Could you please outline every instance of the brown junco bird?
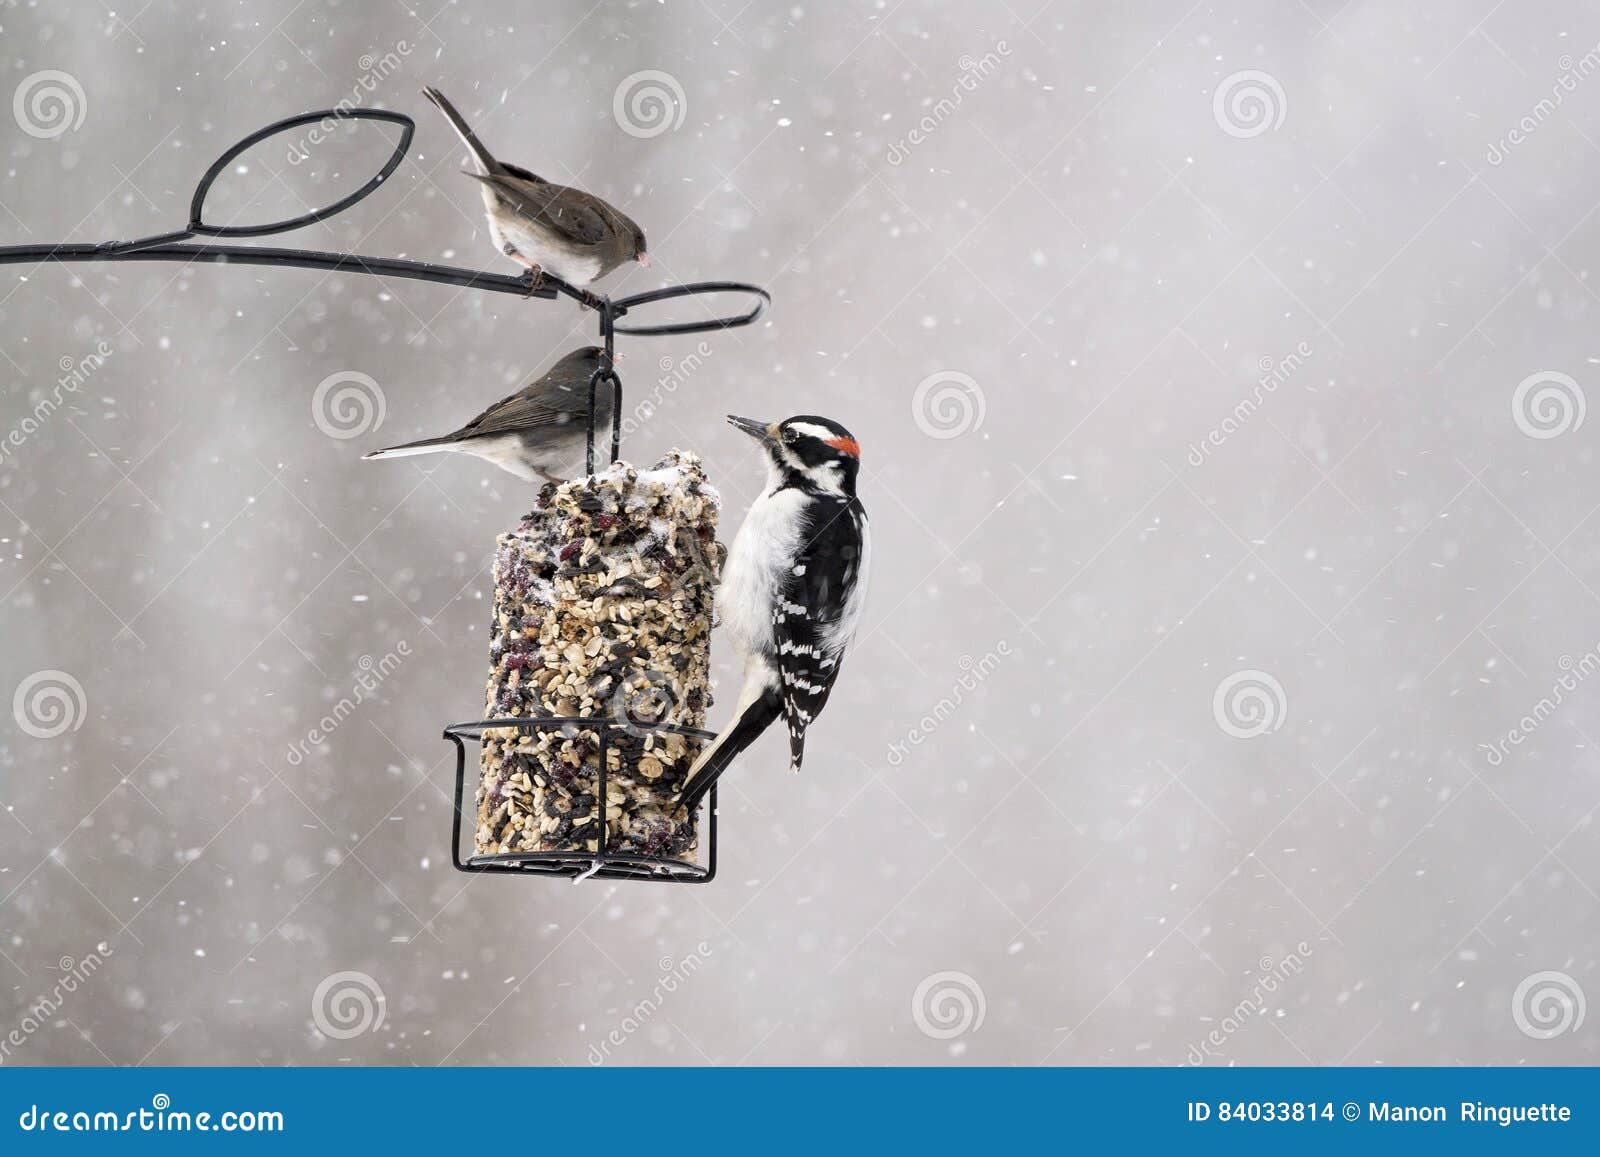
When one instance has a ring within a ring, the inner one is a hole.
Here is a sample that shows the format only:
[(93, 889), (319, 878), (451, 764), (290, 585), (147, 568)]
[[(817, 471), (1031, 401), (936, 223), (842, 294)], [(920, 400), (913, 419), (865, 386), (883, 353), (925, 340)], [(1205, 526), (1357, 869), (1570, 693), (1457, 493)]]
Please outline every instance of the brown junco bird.
[(649, 266), (644, 234), (637, 224), (606, 201), (584, 191), (553, 184), (526, 169), (496, 160), (448, 100), (434, 87), (421, 90), (441, 111), (473, 156), (479, 172), (466, 174), (480, 180), (491, 236), (501, 251), (535, 272), (548, 271), (573, 286), (586, 286), (630, 260)]
[[(582, 458), (587, 442), (590, 379), (599, 367), (602, 350), (591, 346), (568, 353), (538, 380), (496, 403), (455, 432), (367, 453), (364, 459), (382, 459), (456, 450), (478, 456), (525, 480), (561, 481), (561, 472), (570, 472)], [(609, 383), (601, 382), (596, 389), (596, 438), (612, 421), (613, 395)]]

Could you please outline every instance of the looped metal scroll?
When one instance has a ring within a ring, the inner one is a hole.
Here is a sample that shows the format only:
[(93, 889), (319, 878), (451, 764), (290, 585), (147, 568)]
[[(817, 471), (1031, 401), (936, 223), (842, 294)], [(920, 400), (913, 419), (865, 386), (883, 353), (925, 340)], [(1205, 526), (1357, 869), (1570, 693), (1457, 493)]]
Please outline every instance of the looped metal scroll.
[[(771, 299), (766, 290), (743, 282), (717, 281), (670, 286), (614, 300), (571, 285), (547, 272), (536, 281), (531, 273), (516, 276), (413, 260), (314, 250), (191, 242), (192, 237), (239, 238), (277, 235), (331, 218), (370, 196), (396, 172), (406, 156), (417, 127), (407, 114), (385, 110), (337, 108), (303, 113), (271, 123), (238, 141), (213, 161), (196, 186), (185, 228), (135, 239), (88, 243), (63, 243), (0, 247), (0, 264), (88, 261), (172, 261), (293, 267), (430, 281), (458, 287), (549, 299), (563, 295), (596, 312), (605, 353), (601, 372), (591, 384), (591, 406), (588, 436), (588, 470), (593, 473), (595, 430), (593, 400), (601, 375), (609, 376), (614, 392), (612, 462), (620, 453), (621, 381), (613, 366), (614, 335), (676, 335), (741, 327), (757, 321)], [(242, 226), (208, 224), (204, 219), (204, 204), (216, 180), (232, 161), (262, 141), (287, 130), (322, 122), (374, 120), (400, 126), (400, 139), (380, 169), (357, 189), (327, 206), (281, 221)], [(660, 301), (716, 293), (742, 293), (753, 300), (744, 313), (704, 320), (650, 325), (617, 325), (617, 321), (638, 307)]]

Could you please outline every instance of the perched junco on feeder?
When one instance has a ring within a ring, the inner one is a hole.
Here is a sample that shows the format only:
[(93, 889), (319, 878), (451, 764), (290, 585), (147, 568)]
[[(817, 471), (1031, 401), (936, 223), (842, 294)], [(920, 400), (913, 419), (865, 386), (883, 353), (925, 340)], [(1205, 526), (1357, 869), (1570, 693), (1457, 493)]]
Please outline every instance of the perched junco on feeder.
[[(374, 451), (363, 456), (367, 459), (383, 459), (454, 450), (476, 455), (527, 481), (562, 481), (559, 471), (571, 471), (574, 461), (581, 461), (587, 442), (590, 382), (601, 363), (602, 349), (588, 346), (565, 355), (539, 379), (493, 405), (458, 430), (445, 435)], [(612, 422), (613, 394), (610, 383), (603, 381), (596, 387), (596, 437), (597, 443)]]
[(573, 286), (586, 286), (630, 260), (649, 266), (644, 234), (636, 223), (607, 202), (587, 192), (550, 183), (526, 169), (496, 160), (448, 100), (434, 87), (421, 90), (441, 111), (473, 156), (479, 172), (466, 174), (482, 181), (482, 191), (491, 237), (502, 252), (527, 266), (536, 276), (546, 270)]
[(717, 596), (718, 611), (743, 661), (745, 673), (733, 724), (702, 752), (686, 778), (680, 801), (691, 812), (733, 760), (781, 715), (788, 725), (792, 771), (801, 766), (806, 731), (827, 701), (845, 651), (855, 634), (864, 604), (868, 563), (868, 522), (855, 490), (861, 449), (845, 428), (821, 416), (797, 416), (772, 425), (730, 415), (727, 421), (761, 442), (767, 456), (768, 484), (752, 506), (729, 550)]

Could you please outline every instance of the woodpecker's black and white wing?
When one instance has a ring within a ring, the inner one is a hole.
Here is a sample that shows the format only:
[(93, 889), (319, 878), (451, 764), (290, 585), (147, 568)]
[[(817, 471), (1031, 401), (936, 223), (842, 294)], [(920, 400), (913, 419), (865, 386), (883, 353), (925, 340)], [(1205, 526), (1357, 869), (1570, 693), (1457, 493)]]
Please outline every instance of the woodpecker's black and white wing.
[(845, 650), (855, 633), (864, 602), (867, 570), (868, 530), (864, 509), (854, 497), (817, 498), (806, 508), (800, 549), (773, 605), (773, 662), (779, 675), (778, 692), (789, 734), (792, 770), (798, 770), (802, 764), (806, 730), (824, 708), (839, 671)]

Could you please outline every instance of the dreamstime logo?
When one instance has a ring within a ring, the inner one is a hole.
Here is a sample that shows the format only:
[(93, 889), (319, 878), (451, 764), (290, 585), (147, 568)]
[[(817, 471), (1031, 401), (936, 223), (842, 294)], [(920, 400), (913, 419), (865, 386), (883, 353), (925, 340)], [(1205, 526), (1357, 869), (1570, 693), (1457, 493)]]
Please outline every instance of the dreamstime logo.
[(591, 1044), (588, 1051), (588, 1061), (593, 1066), (603, 1065), (609, 1058), (613, 1049), (622, 1046), (631, 1036), (649, 1023), (671, 995), (702, 967), (713, 951), (708, 942), (702, 941), (680, 960), (667, 955), (658, 961), (659, 976), (650, 993), (635, 1003), (617, 1026), (611, 1029), (598, 1045)]
[(409, 641), (401, 640), (393, 650), (376, 660), (370, 655), (362, 655), (357, 664), (359, 671), (352, 683), (350, 692), (339, 700), (302, 739), (290, 746), (286, 761), (292, 766), (299, 766), (309, 755), (313, 747), (319, 747), (365, 702), (369, 699), (412, 653)]
[(890, 165), (897, 166), (910, 156), (912, 150), (931, 137), (948, 118), (954, 115), (969, 94), (998, 70), (1003, 59), (1012, 52), (1004, 39), (996, 41), (995, 49), (977, 58), (965, 53), (957, 60), (960, 73), (948, 94), (935, 101), (930, 97), (924, 99), (923, 105), (928, 111), (902, 136), (890, 144), (885, 158)]
[(312, 1018), (317, 1030), (326, 1037), (338, 1040), (347, 1040), (380, 1029), (386, 1016), (386, 998), (377, 981), (369, 975), (358, 971), (340, 971), (330, 975), (318, 984), (312, 998)]
[(82, 684), (68, 672), (52, 669), (35, 672), (24, 679), (16, 688), (13, 699), (13, 712), (16, 723), (28, 735), (42, 739), (51, 739), (82, 726), (87, 714), (87, 697)]
[(942, 698), (909, 729), (904, 740), (890, 741), (886, 758), (890, 767), (899, 767), (911, 754), (911, 748), (919, 747), (946, 722), (957, 715), (968, 695), (973, 692), (999, 668), (1002, 659), (1014, 654), (1008, 640), (1000, 640), (994, 648), (975, 661), (970, 655), (963, 655), (958, 663), (962, 672), (948, 694)]
[(620, 429), (625, 438), (638, 430), (656, 413), (660, 406), (699, 370), (713, 351), (708, 342), (701, 340), (690, 354), (678, 359), (667, 356), (660, 357), (658, 364), (659, 374), (654, 388), (648, 396), (635, 403), (631, 413), (623, 418)]
[(1575, 659), (1570, 655), (1562, 655), (1556, 663), (1561, 673), (1556, 677), (1549, 694), (1543, 697), (1493, 744), (1480, 743), (1478, 747), (1485, 751), (1486, 762), (1492, 767), (1499, 767), (1510, 754), (1510, 748), (1518, 747), (1529, 738), (1567, 701), (1568, 694), (1575, 692), (1581, 684), (1600, 670), (1600, 643)]
[[(380, 84), (400, 69), (403, 58), (409, 57), (415, 46), (402, 38), (396, 42), (395, 49), (378, 56), (368, 53), (361, 55), (356, 62), (361, 74), (349, 94), (339, 100), (334, 107), (337, 112), (347, 113), (364, 106), (369, 96), (377, 90)], [(289, 148), (285, 157), (290, 165), (299, 165), (311, 156), (310, 150), (327, 139), (336, 131), (341, 117), (330, 115), (315, 123), (302, 138)]]
[(1581, 81), (1600, 71), (1600, 45), (1596, 45), (1575, 61), (1571, 54), (1563, 54), (1557, 62), (1560, 71), (1548, 97), (1543, 97), (1504, 135), (1490, 145), (1486, 157), (1490, 165), (1497, 166), (1505, 161), (1511, 150), (1531, 137), (1556, 111), (1564, 102), (1566, 97), (1576, 91)]
[(1246, 668), (1231, 675), (1220, 682), (1213, 696), (1213, 711), (1216, 722), (1225, 733), (1236, 738), (1247, 739), (1277, 731), (1283, 723), (1287, 708), (1286, 694), (1280, 682), (1268, 672)]
[(80, 959), (65, 954), (59, 959), (56, 970), (59, 974), (49, 993), (37, 996), (27, 1005), (20, 1021), (0, 1039), (0, 1064), (9, 1059), (14, 1051), (21, 1048), (42, 1027), (59, 1021), (59, 1014), (68, 997), (84, 986), (114, 952), (110, 946), (102, 942)]
[(911, 405), (914, 422), (923, 434), (939, 440), (948, 440), (980, 429), (986, 415), (986, 400), (982, 390), (974, 379), (967, 374), (948, 370), (937, 372), (923, 379), (915, 388)]
[(1543, 440), (1551, 439), (1580, 428), (1586, 416), (1586, 397), (1580, 385), (1570, 375), (1552, 370), (1543, 370), (1528, 376), (1516, 387), (1511, 400), (1512, 417), (1518, 429), (1528, 437)]
[(29, 135), (41, 139), (53, 139), (82, 126), (87, 113), (87, 99), (84, 89), (74, 75), (58, 70), (43, 70), (32, 74), (23, 79), (14, 92), (13, 105), (14, 118), (18, 126)]
[(986, 997), (977, 980), (968, 974), (958, 971), (940, 971), (925, 977), (916, 987), (911, 1000), (912, 1019), (924, 1035), (936, 1040), (951, 1040), (981, 1029), (986, 1013)]
[(1313, 953), (1312, 945), (1302, 941), (1280, 959), (1264, 955), (1257, 963), (1257, 973), (1250, 991), (1219, 1021), (1212, 1021), (1216, 1026), (1197, 1044), (1190, 1044), (1184, 1059), (1191, 1065), (1203, 1065), (1207, 1058), (1219, 1055), (1229, 1038), (1247, 1026), (1272, 1003), (1269, 999), (1283, 987), (1289, 978), (1299, 974)]
[(632, 137), (649, 139), (677, 129), (683, 124), (688, 109), (683, 87), (673, 75), (660, 70), (643, 70), (629, 75), (618, 84), (613, 97), (613, 113), (616, 124)]
[(1228, 135), (1241, 139), (1253, 138), (1280, 127), (1286, 117), (1287, 97), (1278, 80), (1270, 74), (1259, 70), (1241, 70), (1226, 77), (1214, 92), (1213, 111), (1216, 122)]
[(317, 428), (327, 436), (340, 440), (347, 440), (380, 429), (386, 416), (386, 398), (380, 386), (372, 377), (364, 373), (346, 370), (329, 375), (315, 389), (312, 400), (312, 415)]
[(1529, 975), (1517, 987), (1512, 998), (1512, 1015), (1518, 1029), (1528, 1037), (1541, 1040), (1550, 1039), (1578, 1029), (1582, 1025), (1586, 1012), (1586, 1001), (1582, 988), (1573, 977), (1558, 971), (1543, 971)]
[(1198, 467), (1204, 464), (1212, 450), (1221, 446), (1253, 416), (1273, 393), (1301, 368), (1314, 351), (1309, 342), (1301, 341), (1292, 353), (1280, 359), (1264, 356), (1257, 363), (1259, 374), (1252, 392), (1239, 401), (1229, 415), (1201, 440), (1190, 444), (1187, 459), (1192, 466)]
[(172, 1108), (172, 1098), (163, 1091), (150, 1097), (150, 1107), (119, 1111), (104, 1109), (52, 1110), (33, 1103), (18, 1116), (17, 1127), (26, 1134), (38, 1133), (64, 1135), (93, 1134), (229, 1134), (284, 1133), (286, 1128), (282, 1111), (229, 1110), (216, 1114), (209, 1111), (195, 1112)]
[(14, 450), (22, 447), (30, 438), (47, 424), (53, 416), (65, 403), (68, 395), (76, 395), (101, 368), (114, 352), (108, 343), (101, 339), (89, 353), (77, 358), (70, 355), (61, 356), (57, 364), (61, 374), (51, 391), (39, 399), (28, 414), (0, 440), (0, 461), (4, 461)]
[(671, 676), (654, 670), (636, 669), (622, 677), (611, 696), (609, 707), (613, 719), (631, 734), (641, 737), (652, 732), (655, 725), (673, 721), (671, 717), (681, 701), (680, 687)]

